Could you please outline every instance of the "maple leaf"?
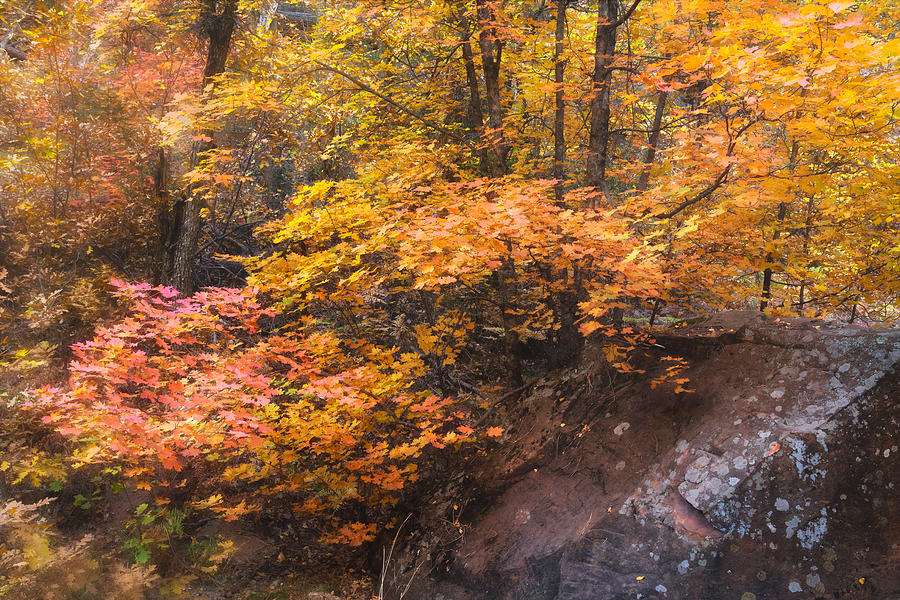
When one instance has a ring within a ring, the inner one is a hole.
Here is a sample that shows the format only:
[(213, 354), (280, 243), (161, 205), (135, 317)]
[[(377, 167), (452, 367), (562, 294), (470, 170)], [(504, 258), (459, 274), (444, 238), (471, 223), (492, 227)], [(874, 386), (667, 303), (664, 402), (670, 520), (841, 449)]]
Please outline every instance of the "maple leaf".
[(854, 27), (858, 26), (862, 24), (862, 20), (859, 15), (855, 15), (842, 22), (836, 24), (832, 27), (836, 30), (839, 30), (847, 28)]
[(844, 0), (833, 2), (828, 4), (829, 9), (830, 9), (835, 13), (839, 13), (849, 7), (853, 5), (853, 2)]
[(350, 546), (360, 546), (364, 543), (373, 540), (375, 536), (376, 524), (368, 524), (357, 522), (343, 525), (335, 531), (322, 537), (321, 541), (325, 543), (340, 544), (346, 544)]

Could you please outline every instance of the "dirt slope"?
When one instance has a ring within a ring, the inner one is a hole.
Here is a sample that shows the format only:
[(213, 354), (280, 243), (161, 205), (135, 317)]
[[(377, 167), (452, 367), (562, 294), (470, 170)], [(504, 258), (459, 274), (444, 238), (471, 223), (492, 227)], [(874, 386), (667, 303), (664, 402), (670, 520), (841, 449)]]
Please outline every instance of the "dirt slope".
[[(670, 331), (657, 339), (667, 352), (690, 359), (688, 392), (675, 393), (673, 383), (651, 388), (652, 373), (630, 386), (605, 379), (599, 362), (586, 360), (580, 367), (540, 382), (514, 409), (517, 424), (509, 432), (503, 456), (474, 483), (484, 501), (465, 510), (459, 520), (462, 538), (428, 578), (419, 576), (404, 597), (436, 599), (646, 599), (900, 598), (900, 502), (895, 487), (898, 481), (898, 397), (900, 393), (900, 331), (838, 327), (811, 320), (778, 320), (746, 312), (724, 313), (688, 328)], [(405, 588), (409, 575), (396, 574), (398, 589)]]

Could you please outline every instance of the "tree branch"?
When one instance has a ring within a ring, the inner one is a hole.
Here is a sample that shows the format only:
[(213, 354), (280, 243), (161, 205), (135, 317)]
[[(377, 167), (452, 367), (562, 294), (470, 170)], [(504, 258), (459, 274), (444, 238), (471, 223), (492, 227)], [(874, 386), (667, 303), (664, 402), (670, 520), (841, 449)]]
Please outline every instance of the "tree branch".
[(731, 163), (719, 174), (716, 180), (696, 196), (684, 201), (673, 209), (665, 213), (654, 215), (655, 219), (670, 219), (685, 209), (711, 196), (726, 180), (731, 170)]
[(21, 17), (12, 25), (10, 30), (0, 43), (0, 49), (4, 50), (14, 60), (23, 61), (27, 59), (27, 54), (22, 50), (12, 45), (11, 41), (16, 32), (19, 30), (19, 26), (24, 19), (25, 19), (34, 3), (32, 1), (24, 10)]
[(23, 61), (27, 59), (27, 54), (23, 51), (11, 45), (7, 39), (5, 39), (0, 42), (0, 47), (14, 60)]
[(625, 11), (621, 17), (611, 24), (611, 27), (616, 28), (623, 24), (631, 15), (634, 12), (641, 0), (634, 0), (630, 7)]
[[(732, 165), (730, 162), (718, 176), (715, 181), (696, 196), (690, 199), (686, 200), (670, 211), (655, 215), (654, 218), (661, 219), (669, 219), (676, 215), (686, 208), (695, 204), (709, 197), (720, 187), (724, 184), (731, 171)], [(732, 157), (738, 140), (738, 139), (756, 123), (753, 121), (749, 121), (735, 132), (731, 139), (725, 157)], [(726, 119), (726, 129), (729, 123)]]
[(322, 62), (315, 60), (314, 62), (324, 69), (330, 71), (343, 77), (355, 85), (361, 90), (373, 95), (383, 100), (397, 109), (421, 122), (429, 127), (454, 139), (469, 146), (470, 142), (455, 132), (421, 115), (415, 111), (401, 104), (368, 85), (354, 76), (342, 70)]

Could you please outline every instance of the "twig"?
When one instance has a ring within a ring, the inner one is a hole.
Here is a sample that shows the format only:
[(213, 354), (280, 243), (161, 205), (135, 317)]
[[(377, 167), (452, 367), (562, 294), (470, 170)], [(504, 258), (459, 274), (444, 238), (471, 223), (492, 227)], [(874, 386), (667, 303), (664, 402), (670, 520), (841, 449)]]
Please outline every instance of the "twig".
[(634, 0), (634, 1), (621, 17), (611, 24), (611, 27), (616, 28), (625, 23), (625, 22), (631, 15), (634, 12), (641, 0)]
[(505, 394), (493, 402), (488, 409), (475, 423), (476, 427), (482, 424), (492, 413), (496, 407), (508, 399), (520, 393), (530, 387), (534, 382), (527, 383)]
[(684, 201), (673, 209), (667, 212), (653, 216), (658, 219), (670, 219), (688, 207), (701, 201), (712, 195), (724, 182), (731, 170), (731, 163), (719, 174), (716, 180), (696, 196)]
[(384, 596), (384, 585), (388, 566), (391, 560), (397, 539), (402, 528), (409, 519), (411, 514), (406, 517), (397, 530), (394, 537), (389, 551), (385, 555), (385, 550), (383, 547), (383, 554), (382, 569), (379, 586), (379, 592), (377, 597), (379, 600), (383, 600)]
[(402, 112), (420, 121), (429, 127), (454, 139), (468, 146), (471, 142), (455, 132), (421, 115), (415, 111), (401, 104), (375, 89), (354, 76), (342, 70), (314, 59), (314, 62), (324, 69), (332, 72), (345, 78), (362, 90), (383, 100), (396, 108)]

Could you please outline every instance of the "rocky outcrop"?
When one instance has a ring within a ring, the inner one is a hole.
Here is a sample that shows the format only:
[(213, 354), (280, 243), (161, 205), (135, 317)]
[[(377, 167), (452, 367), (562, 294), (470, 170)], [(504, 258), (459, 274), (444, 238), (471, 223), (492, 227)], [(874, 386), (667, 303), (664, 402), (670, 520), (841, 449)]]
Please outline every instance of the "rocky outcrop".
[(684, 392), (671, 383), (652, 387), (650, 380), (618, 387), (615, 381), (600, 381), (604, 371), (590, 364), (539, 384), (519, 405), (516, 426), (509, 431), (502, 465), (482, 480), (484, 502), (468, 508), (459, 519), (462, 538), (446, 565), (444, 580), (420, 581), (406, 598), (587, 600), (638, 598), (654, 599), (900, 598), (900, 496), (895, 488), (900, 474), (898, 404), (900, 393), (900, 330), (847, 328), (810, 320), (766, 318), (758, 313), (728, 313), (660, 335), (656, 341), (668, 352), (690, 360)]

